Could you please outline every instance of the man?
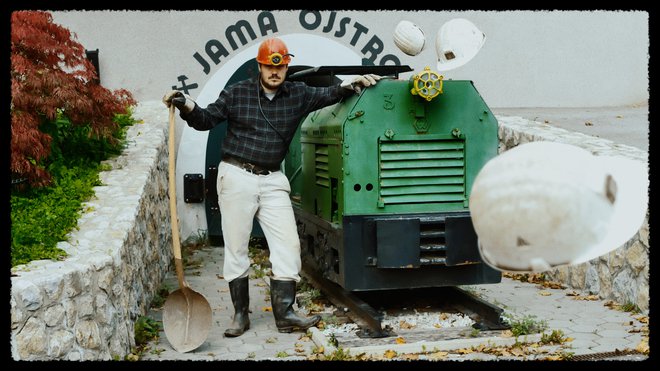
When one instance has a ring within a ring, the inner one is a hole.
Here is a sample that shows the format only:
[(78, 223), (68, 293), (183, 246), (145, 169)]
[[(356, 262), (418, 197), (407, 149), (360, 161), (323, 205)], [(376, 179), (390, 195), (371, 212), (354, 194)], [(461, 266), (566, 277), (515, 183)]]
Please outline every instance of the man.
[(300, 82), (285, 81), (287, 69), (292, 57), (283, 41), (277, 38), (271, 38), (261, 42), (256, 59), (259, 67), (259, 77), (245, 80), (224, 89), (216, 101), (203, 110), (189, 97), (178, 91), (171, 91), (164, 96), (163, 101), (169, 108), (172, 103), (179, 109), (181, 118), (191, 127), (201, 131), (211, 129), (227, 119), (227, 134), (222, 145), (223, 156), (218, 168), (217, 190), (222, 221), (225, 256), (223, 268), (224, 277), (229, 283), (230, 293), (235, 312), (231, 326), (225, 332), (225, 336), (234, 337), (242, 335), (250, 326), (248, 315), (249, 300), (248, 283), (249, 258), (248, 245), (254, 216), (258, 220), (268, 243), (273, 275), (270, 280), (271, 302), (278, 332), (289, 332), (308, 329), (320, 320), (320, 316), (301, 317), (292, 310), (301, 267), (300, 246), (294, 214), (289, 197), (290, 185), (284, 173), (280, 172), (280, 165), (286, 154), (290, 143), (303, 117), (310, 112), (338, 102), (344, 97), (376, 83), (380, 76), (374, 75), (359, 76), (330, 87), (312, 87)]

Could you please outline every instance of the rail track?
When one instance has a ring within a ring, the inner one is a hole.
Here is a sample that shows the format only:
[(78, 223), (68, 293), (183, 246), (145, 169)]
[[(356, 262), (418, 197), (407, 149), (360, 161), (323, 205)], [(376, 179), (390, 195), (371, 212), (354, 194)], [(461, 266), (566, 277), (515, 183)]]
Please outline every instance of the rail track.
[(460, 313), (470, 317), (474, 322), (473, 328), (483, 331), (490, 330), (503, 330), (511, 328), (508, 324), (502, 320), (502, 309), (475, 296), (467, 291), (457, 287), (439, 287), (353, 292), (347, 291), (339, 285), (324, 278), (316, 272), (310, 269), (304, 269), (302, 274), (311, 284), (319, 289), (334, 306), (344, 309), (346, 316), (361, 328), (356, 335), (362, 338), (377, 338), (397, 336), (393, 329), (382, 324), (383, 317), (382, 310), (400, 310), (404, 308), (427, 308), (440, 309), (447, 312)]

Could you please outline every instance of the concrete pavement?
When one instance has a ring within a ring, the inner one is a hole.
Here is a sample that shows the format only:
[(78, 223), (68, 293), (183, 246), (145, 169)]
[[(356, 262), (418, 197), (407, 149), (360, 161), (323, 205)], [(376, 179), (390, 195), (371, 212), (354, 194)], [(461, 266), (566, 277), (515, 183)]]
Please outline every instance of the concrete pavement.
[[(545, 287), (538, 283), (530, 283), (507, 277), (497, 284), (477, 285), (468, 288), (472, 293), (504, 309), (504, 316), (515, 323), (525, 323), (545, 328), (544, 332), (516, 337), (505, 331), (492, 331), (476, 332), (469, 328), (456, 328), (418, 331), (414, 329), (397, 331), (397, 337), (374, 339), (360, 339), (353, 333), (339, 333), (328, 336), (315, 327), (306, 332), (280, 333), (276, 329), (270, 305), (268, 277), (256, 278), (253, 273), (250, 279), (250, 313), (251, 328), (240, 337), (226, 338), (222, 334), (230, 323), (233, 311), (227, 283), (222, 277), (223, 247), (205, 247), (194, 252), (184, 274), (191, 287), (206, 297), (213, 311), (213, 325), (206, 341), (199, 348), (187, 353), (179, 353), (173, 349), (162, 331), (159, 340), (150, 342), (149, 349), (139, 359), (146, 361), (198, 360), (203, 361), (305, 361), (321, 359), (323, 354), (326, 359), (348, 354), (367, 360), (465, 361), (563, 359), (597, 353), (599, 358), (611, 360), (646, 360), (648, 356), (641, 354), (624, 354), (628, 351), (643, 350), (648, 344), (648, 317), (619, 310), (605, 301), (568, 289)], [(565, 340), (560, 344), (544, 343), (542, 339), (554, 333)], [(164, 281), (171, 290), (179, 287), (173, 272)], [(152, 309), (148, 316), (160, 322), (162, 313), (160, 309)]]

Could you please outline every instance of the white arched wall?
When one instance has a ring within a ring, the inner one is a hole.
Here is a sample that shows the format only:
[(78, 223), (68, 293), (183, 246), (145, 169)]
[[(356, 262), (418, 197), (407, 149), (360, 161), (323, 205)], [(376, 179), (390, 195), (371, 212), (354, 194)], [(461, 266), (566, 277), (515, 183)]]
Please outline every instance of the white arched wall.
[[(178, 144), (176, 166), (177, 209), (181, 236), (184, 240), (208, 229), (204, 203), (185, 203), (183, 196), (183, 174), (205, 174), (205, 162), (207, 149), (208, 131), (198, 131), (189, 127), (177, 116), (178, 128), (183, 127)], [(361, 56), (348, 47), (334, 40), (321, 36), (312, 34), (292, 33), (292, 34), (276, 35), (284, 41), (293, 57), (290, 66), (301, 65), (315, 66), (324, 65), (361, 65)], [(204, 107), (216, 100), (219, 94), (235, 71), (247, 61), (256, 57), (260, 42), (256, 42), (229, 59), (213, 74), (202, 88), (197, 96), (192, 96), (199, 106)]]

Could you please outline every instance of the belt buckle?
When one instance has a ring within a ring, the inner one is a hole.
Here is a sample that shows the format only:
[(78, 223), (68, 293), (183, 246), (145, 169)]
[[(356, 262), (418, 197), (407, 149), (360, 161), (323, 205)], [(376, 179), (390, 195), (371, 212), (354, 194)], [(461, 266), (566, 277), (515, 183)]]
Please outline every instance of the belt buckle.
[(255, 174), (255, 170), (254, 170), (256, 165), (248, 162), (245, 162), (242, 164), (244, 169), (251, 173)]

